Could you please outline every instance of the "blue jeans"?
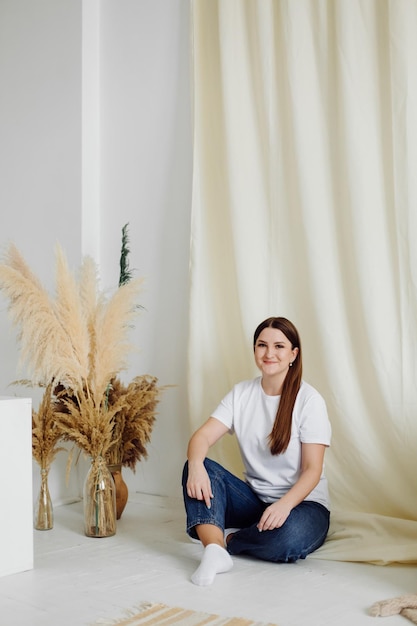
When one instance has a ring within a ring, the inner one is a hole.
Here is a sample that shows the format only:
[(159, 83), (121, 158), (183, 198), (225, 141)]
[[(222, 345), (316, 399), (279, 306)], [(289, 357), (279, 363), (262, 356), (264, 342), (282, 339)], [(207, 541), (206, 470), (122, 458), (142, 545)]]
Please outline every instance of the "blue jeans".
[(241, 529), (233, 535), (226, 548), (231, 555), (243, 554), (267, 561), (280, 562), (294, 562), (298, 559), (303, 559), (323, 544), (329, 528), (330, 514), (326, 507), (314, 501), (304, 501), (294, 508), (282, 527), (262, 532), (258, 531), (257, 524), (264, 510), (268, 505), (258, 498), (249, 485), (229, 472), (216, 462), (206, 458), (204, 464), (210, 479), (213, 496), (209, 510), (204, 502), (189, 497), (186, 491), (186, 486), (188, 475), (188, 462), (184, 467), (182, 480), (184, 500), (187, 517), (187, 533), (193, 538), (198, 538), (195, 527), (202, 524), (214, 524), (224, 532), (224, 528), (237, 528)]

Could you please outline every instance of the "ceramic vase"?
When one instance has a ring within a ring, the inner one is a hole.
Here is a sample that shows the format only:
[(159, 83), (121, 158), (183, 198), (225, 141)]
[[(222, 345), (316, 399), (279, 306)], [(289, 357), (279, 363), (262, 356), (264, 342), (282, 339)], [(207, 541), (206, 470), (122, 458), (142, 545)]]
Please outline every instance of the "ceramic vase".
[(114, 464), (112, 465), (108, 465), (108, 468), (113, 478), (115, 483), (116, 493), (116, 516), (117, 520), (119, 520), (124, 510), (127, 503), (128, 497), (128, 488), (123, 478), (122, 471), (122, 464)]

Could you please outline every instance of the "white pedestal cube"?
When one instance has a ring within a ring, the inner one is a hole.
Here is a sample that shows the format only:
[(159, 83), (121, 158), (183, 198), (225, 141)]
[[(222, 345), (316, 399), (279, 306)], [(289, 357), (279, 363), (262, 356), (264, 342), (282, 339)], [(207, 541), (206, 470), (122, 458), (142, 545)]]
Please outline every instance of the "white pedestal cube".
[(6, 575), (28, 570), (33, 568), (33, 510), (32, 465), (32, 402), (30, 398), (20, 398), (0, 396), (0, 576)]

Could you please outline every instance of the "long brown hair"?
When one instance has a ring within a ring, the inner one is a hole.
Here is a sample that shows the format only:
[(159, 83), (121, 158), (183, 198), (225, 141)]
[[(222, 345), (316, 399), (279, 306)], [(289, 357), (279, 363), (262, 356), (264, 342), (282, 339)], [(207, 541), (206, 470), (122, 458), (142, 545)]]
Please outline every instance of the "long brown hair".
[(272, 454), (275, 455), (282, 453), (287, 449), (291, 436), (292, 414), (295, 402), (302, 380), (302, 355), (300, 338), (296, 327), (287, 319), (283, 317), (270, 317), (262, 322), (255, 330), (253, 343), (254, 349), (257, 340), (261, 332), (266, 328), (273, 328), (281, 331), (291, 343), (292, 349), (298, 348), (298, 353), (284, 380), (280, 401), (272, 430), (269, 436), (270, 449)]

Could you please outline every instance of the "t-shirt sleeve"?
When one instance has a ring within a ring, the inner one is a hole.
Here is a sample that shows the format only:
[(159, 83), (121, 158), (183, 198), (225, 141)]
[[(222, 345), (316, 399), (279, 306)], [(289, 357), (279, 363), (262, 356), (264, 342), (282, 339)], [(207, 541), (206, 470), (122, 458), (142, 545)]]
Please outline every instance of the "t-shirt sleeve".
[(226, 395), (217, 407), (211, 414), (211, 416), (217, 419), (221, 422), (228, 428), (230, 432), (234, 432), (233, 426), (234, 410), (234, 391), (232, 390)]
[(327, 408), (324, 399), (319, 393), (316, 393), (305, 400), (301, 412), (299, 428), (301, 443), (317, 443), (329, 446), (331, 441), (331, 425), (328, 416)]

